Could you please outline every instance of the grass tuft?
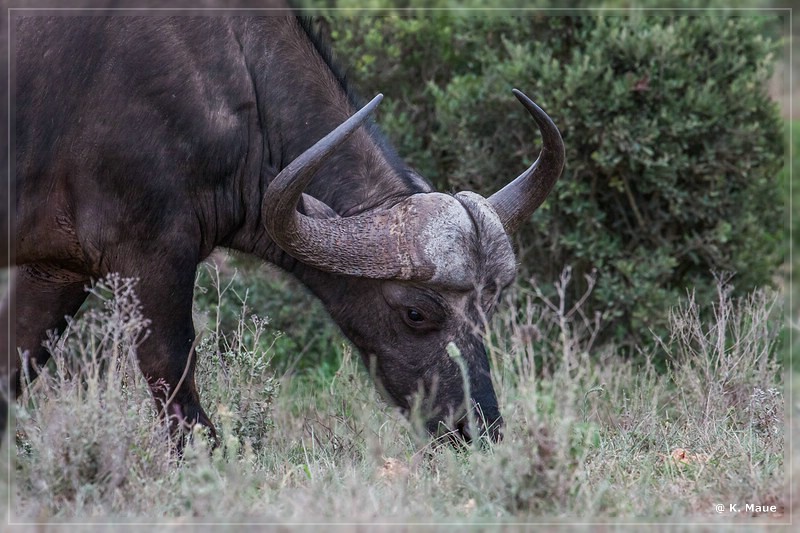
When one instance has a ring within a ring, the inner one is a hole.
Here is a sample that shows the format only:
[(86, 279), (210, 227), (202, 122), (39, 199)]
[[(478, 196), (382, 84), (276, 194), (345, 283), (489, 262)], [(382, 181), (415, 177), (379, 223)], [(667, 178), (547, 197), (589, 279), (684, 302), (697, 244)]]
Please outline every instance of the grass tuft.
[(392, 407), (380, 401), (361, 364), (346, 345), (331, 378), (312, 373), (275, 375), (274, 340), (279, 338), (267, 318), (252, 313), (248, 292), (227, 293), (231, 281), (213, 269), (202, 298), (217, 293), (217, 308), (239, 306), (239, 320), (229, 329), (211, 312), (202, 322), (197, 379), (203, 401), (218, 427), (221, 445), (213, 451), (201, 431), (192, 437), (180, 462), (171, 455), (166, 429), (153, 412), (151, 397), (135, 363), (137, 346), (147, 334), (148, 323), (135, 296), (135, 281), (112, 276), (90, 289), (96, 305), (71, 323), (63, 337), (47, 341), (54, 358), (14, 408), (17, 430), (13, 450), (13, 520), (23, 521), (62, 521), (110, 517), (116, 521), (234, 521), (463, 522), (468, 523), (639, 518), (697, 521), (744, 519), (745, 515), (717, 514), (714, 504), (747, 503), (778, 506), (777, 512), (759, 516), (776, 520), (786, 511), (784, 382), (775, 340), (782, 326), (779, 295), (765, 290), (734, 300), (727, 279), (720, 277), (716, 301), (702, 303), (692, 293), (669, 314), (670, 334), (637, 360), (621, 358), (612, 346), (596, 346), (597, 318), (565, 303), (571, 278), (567, 270), (553, 291), (517, 289), (488, 328), (494, 377), (507, 425), (502, 443), (457, 448), (433, 444)]

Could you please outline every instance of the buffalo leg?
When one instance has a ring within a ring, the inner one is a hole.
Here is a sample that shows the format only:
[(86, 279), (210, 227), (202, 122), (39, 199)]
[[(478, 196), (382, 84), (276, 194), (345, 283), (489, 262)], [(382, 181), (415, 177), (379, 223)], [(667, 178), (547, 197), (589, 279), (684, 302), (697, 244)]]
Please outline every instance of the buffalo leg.
[(147, 268), (149, 272), (140, 271), (135, 273), (140, 280), (137, 289), (144, 316), (151, 321), (150, 334), (138, 348), (139, 365), (151, 389), (159, 415), (168, 417), (173, 435), (198, 423), (208, 428), (214, 441), (217, 437), (213, 425), (201, 406), (194, 378), (196, 359), (194, 348), (195, 333), (191, 313), (196, 264), (182, 264), (180, 260), (167, 264), (163, 260), (150, 263)]
[[(22, 369), (32, 379), (36, 377), (36, 368), (42, 367), (51, 355), (42, 345), (49, 330), (62, 331), (66, 324), (66, 317), (75, 314), (87, 296), (85, 288), (88, 283), (88, 277), (44, 264), (22, 265), (11, 274), (8, 291), (0, 308), (0, 349), (3, 353), (0, 363), (0, 375), (2, 379), (2, 389), (0, 397), (0, 437), (5, 430), (7, 422), (7, 400), (21, 394), (22, 380)], [(22, 368), (19, 353), (27, 353), (30, 364)]]

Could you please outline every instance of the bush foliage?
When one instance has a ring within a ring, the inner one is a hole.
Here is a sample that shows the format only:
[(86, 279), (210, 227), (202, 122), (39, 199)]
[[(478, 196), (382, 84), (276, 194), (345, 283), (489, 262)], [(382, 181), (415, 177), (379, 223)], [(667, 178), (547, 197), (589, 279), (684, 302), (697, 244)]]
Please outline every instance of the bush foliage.
[[(208, 259), (198, 270), (194, 303), (194, 317), (198, 331), (208, 331), (211, 337), (200, 346), (200, 351), (210, 352), (214, 358), (213, 348), (224, 354), (240, 348), (242, 343), (252, 353), (270, 351), (270, 359), (250, 366), (269, 366), (281, 373), (299, 372), (309, 377), (333, 375), (339, 366), (345, 340), (331, 321), (321, 304), (295, 280), (281, 275), (275, 270), (261, 265), (259, 261), (240, 255), (229, 256), (218, 254)], [(303, 309), (302, 315), (298, 315), (298, 309)], [(263, 330), (268, 326), (269, 334)]]
[[(566, 170), (549, 198), (517, 236), (525, 276), (554, 281), (566, 264), (572, 266), (576, 279), (594, 271), (600, 272), (590, 305), (608, 325), (603, 337), (638, 342), (665, 328), (667, 312), (690, 287), (709, 297), (714, 293), (714, 271), (736, 272), (734, 283), (741, 292), (769, 282), (781, 258), (782, 214), (777, 174), (783, 163), (782, 125), (776, 108), (763, 89), (780, 43), (769, 34), (777, 21), (771, 17), (713, 12), (688, 15), (641, 12), (603, 16), (558, 16), (535, 11), (513, 16), (505, 12), (460, 15), (456, 12), (428, 12), (419, 17), (407, 13), (370, 17), (330, 16), (320, 24), (330, 33), (339, 62), (347, 67), (349, 83), (366, 97), (382, 91), (386, 96), (377, 120), (408, 163), (444, 190), (470, 189), (489, 195), (532, 163), (539, 149), (536, 126), (509, 92), (512, 87), (520, 88), (547, 110), (561, 130), (568, 150)], [(576, 298), (585, 288), (576, 286)]]

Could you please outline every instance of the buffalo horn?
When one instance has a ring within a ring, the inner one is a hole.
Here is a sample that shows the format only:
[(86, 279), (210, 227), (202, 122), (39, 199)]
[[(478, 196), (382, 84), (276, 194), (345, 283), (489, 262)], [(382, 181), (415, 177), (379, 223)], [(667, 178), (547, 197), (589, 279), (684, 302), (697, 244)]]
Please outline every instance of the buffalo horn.
[(510, 183), (487, 199), (498, 215), (507, 234), (513, 234), (519, 227), (543, 202), (561, 174), (565, 159), (564, 143), (558, 129), (548, 115), (536, 104), (521, 91), (513, 88), (512, 92), (525, 107), (538, 125), (543, 139), (543, 146), (537, 159), (530, 167)]
[(304, 190), (324, 161), (360, 127), (383, 98), (379, 93), (374, 99), (286, 166), (269, 184), (262, 203), (262, 215), (266, 230), (275, 243), (290, 255), (305, 264), (327, 272), (377, 279), (419, 279), (431, 276), (430, 266), (416, 265), (408, 251), (409, 244), (403, 232), (392, 232), (388, 229), (397, 223), (400, 213), (387, 210), (340, 218), (313, 218), (298, 212), (297, 206)]

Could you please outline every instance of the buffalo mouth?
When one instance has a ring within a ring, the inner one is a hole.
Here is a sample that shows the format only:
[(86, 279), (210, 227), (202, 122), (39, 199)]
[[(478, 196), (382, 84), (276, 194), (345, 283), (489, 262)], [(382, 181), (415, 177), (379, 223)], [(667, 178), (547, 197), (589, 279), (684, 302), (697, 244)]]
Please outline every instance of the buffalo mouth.
[[(446, 419), (439, 416), (430, 419), (425, 423), (425, 427), (436, 443), (448, 442), (456, 446), (470, 445), (476, 439), (481, 442), (499, 443), (503, 438), (504, 421), (495, 404), (490, 402), (494, 407), (487, 409), (482, 409), (481, 404), (474, 400), (471, 414), (473, 419), (470, 424), (470, 418), (462, 407), (461, 414), (456, 417), (451, 414)], [(375, 385), (386, 401), (398, 407), (405, 417), (413, 418), (410, 398), (396, 394), (388, 384), (387, 376), (384, 368), (379, 364), (370, 364), (378, 362), (377, 354), (373, 352), (363, 352)]]

